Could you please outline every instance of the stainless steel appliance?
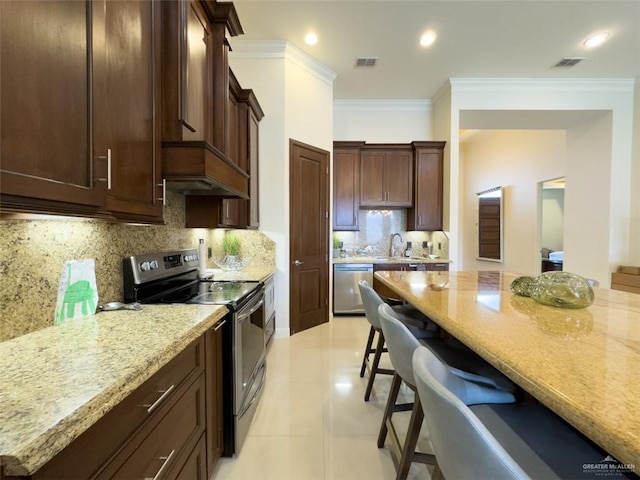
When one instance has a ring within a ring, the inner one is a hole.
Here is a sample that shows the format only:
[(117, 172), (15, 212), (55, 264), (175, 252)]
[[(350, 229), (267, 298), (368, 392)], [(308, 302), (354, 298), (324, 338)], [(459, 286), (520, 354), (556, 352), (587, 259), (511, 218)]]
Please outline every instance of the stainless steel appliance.
[(197, 278), (199, 258), (197, 249), (165, 252), (128, 257), (123, 260), (124, 288), (125, 302), (181, 304), (200, 304), (225, 305), (229, 311), (231, 329), (223, 329), (224, 413), (224, 442), (223, 455), (231, 456), (240, 452), (263, 390), (266, 378), (264, 285), (260, 282), (232, 281), (217, 281)]
[(360, 294), (358, 284), (361, 280), (366, 280), (371, 286), (373, 283), (373, 264), (348, 264), (334, 264), (333, 287), (333, 314), (364, 314), (364, 306)]

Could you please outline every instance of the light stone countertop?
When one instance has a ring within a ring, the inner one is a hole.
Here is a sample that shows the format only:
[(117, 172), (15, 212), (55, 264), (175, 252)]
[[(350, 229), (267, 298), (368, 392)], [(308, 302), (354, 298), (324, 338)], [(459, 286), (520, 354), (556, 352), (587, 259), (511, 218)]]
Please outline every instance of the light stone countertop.
[(228, 281), (257, 281), (264, 282), (271, 276), (275, 274), (276, 270), (275, 266), (268, 266), (259, 264), (255, 265), (250, 264), (239, 271), (225, 271), (221, 269), (207, 269), (207, 273), (211, 273), (213, 276), (213, 280)]
[[(523, 388), (623, 463), (634, 464), (637, 472), (640, 467), (640, 295), (595, 287), (595, 301), (589, 308), (572, 310), (541, 305), (532, 299), (513, 295), (508, 287), (517, 275), (498, 272), (405, 272), (377, 272), (375, 277), (430, 317), (444, 329), (470, 347)], [(593, 464), (604, 460), (596, 457)]]
[(47, 328), (0, 343), (0, 463), (5, 475), (27, 475), (33, 473), (58, 453), (212, 326), (229, 311), (223, 306), (187, 305), (143, 305), (141, 311), (120, 310), (100, 313)]
[(350, 264), (355, 263), (378, 264), (417, 263), (451, 263), (450, 259), (440, 258), (431, 259), (426, 257), (396, 257), (364, 256), (349, 256), (351, 257), (337, 258), (332, 258), (332, 264), (342, 264), (346, 263)]

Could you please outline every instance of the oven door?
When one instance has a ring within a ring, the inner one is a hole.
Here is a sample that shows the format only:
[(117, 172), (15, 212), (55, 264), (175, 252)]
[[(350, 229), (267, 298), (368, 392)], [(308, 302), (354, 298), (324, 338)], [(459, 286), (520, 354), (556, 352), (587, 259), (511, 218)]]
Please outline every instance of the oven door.
[(234, 429), (233, 448), (235, 455), (239, 454), (247, 434), (261, 396), (266, 376), (264, 321), (265, 310), (264, 305), (264, 292), (262, 284), (258, 293), (239, 309), (235, 316), (234, 369), (235, 384), (234, 411)]
[(264, 333), (264, 294), (262, 289), (236, 312), (234, 324), (235, 329), (234, 362), (235, 390), (234, 403), (234, 414), (238, 415), (246, 401), (256, 369), (263, 363), (265, 354)]

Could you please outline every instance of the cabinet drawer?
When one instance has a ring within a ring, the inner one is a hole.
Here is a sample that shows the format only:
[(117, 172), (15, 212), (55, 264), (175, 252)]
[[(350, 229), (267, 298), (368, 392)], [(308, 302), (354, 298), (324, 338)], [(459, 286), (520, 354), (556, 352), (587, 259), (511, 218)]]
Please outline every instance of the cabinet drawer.
[(448, 271), (449, 269), (449, 264), (447, 263), (428, 263), (426, 269), (430, 271)]
[(176, 478), (178, 474), (170, 475), (165, 475), (176, 468), (185, 456), (190, 454), (194, 445), (204, 432), (205, 426), (205, 388), (204, 375), (201, 375), (187, 390), (168, 411), (156, 426), (149, 432), (143, 430), (133, 439), (119, 458), (114, 459), (114, 463), (118, 464), (122, 456), (127, 458), (115, 474), (109, 478), (122, 480), (149, 478)]
[[(196, 446), (191, 453), (184, 464), (179, 470), (175, 478), (177, 480), (207, 480), (206, 469), (206, 448), (205, 435), (203, 435)], [(169, 479), (174, 477), (170, 474)]]
[(181, 386), (187, 384), (203, 372), (204, 366), (204, 343), (201, 337), (179, 354), (164, 367), (139, 387), (32, 476), (35, 480), (70, 478), (92, 478), (98, 472), (102, 471), (115, 453), (123, 449), (129, 438), (162, 410), (163, 405), (172, 402)]

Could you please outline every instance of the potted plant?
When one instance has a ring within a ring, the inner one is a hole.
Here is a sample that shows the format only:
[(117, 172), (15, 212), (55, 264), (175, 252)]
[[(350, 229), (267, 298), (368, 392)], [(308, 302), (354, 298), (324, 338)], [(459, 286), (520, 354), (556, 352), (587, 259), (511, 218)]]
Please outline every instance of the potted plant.
[(334, 234), (333, 237), (333, 258), (338, 258), (339, 256), (340, 250), (342, 246), (342, 242), (336, 234)]
[(240, 245), (238, 237), (232, 233), (227, 233), (223, 238), (223, 248), (228, 261), (235, 261), (239, 253), (239, 245)]

